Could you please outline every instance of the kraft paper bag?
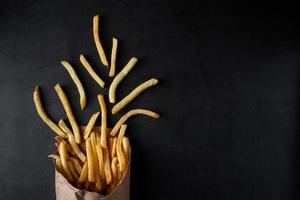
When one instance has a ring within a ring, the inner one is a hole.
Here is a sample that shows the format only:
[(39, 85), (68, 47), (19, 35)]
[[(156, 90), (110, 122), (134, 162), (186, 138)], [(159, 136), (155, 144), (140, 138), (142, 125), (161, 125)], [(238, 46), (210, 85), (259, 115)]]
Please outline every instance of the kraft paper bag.
[[(82, 190), (78, 189), (69, 183), (65, 177), (55, 169), (55, 184), (56, 200), (129, 200), (130, 198), (130, 174), (131, 166), (130, 168), (131, 150), (129, 153), (129, 162), (127, 168), (127, 172), (120, 182), (112, 192), (106, 195), (102, 195), (98, 193), (85, 190)], [(98, 131), (101, 129), (98, 127), (94, 129)]]

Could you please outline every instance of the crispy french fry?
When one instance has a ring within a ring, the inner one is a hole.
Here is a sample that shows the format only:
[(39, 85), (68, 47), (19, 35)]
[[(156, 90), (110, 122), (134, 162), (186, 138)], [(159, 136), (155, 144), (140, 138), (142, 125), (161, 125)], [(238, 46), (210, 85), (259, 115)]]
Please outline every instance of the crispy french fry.
[(80, 175), (82, 171), (82, 167), (80, 163), (77, 159), (78, 158), (70, 157), (69, 158), (73, 164), (76, 170), (76, 172)]
[(120, 119), (115, 125), (111, 132), (110, 131), (110, 135), (114, 137), (124, 122), (129, 118), (134, 115), (143, 114), (141, 115), (146, 115), (153, 118), (157, 118), (156, 119), (160, 117), (160, 115), (156, 113), (149, 110), (143, 109), (134, 109), (127, 112), (127, 113), (123, 115)]
[(101, 60), (102, 64), (108, 67), (108, 62), (102, 45), (100, 41), (99, 32), (99, 15), (95, 15), (97, 16), (94, 16), (93, 21), (93, 34), (97, 50)]
[(44, 109), (42, 104), (40, 96), (39, 88), (37, 85), (34, 90), (34, 92), (33, 97), (36, 109), (39, 115), (44, 122), (56, 133), (60, 136), (64, 138), (67, 138), (67, 135), (58, 127), (56, 123), (55, 123), (49, 118)]
[(63, 173), (63, 169), (61, 164), (61, 160), (59, 156), (60, 155), (53, 154), (48, 155), (49, 158), (53, 158), (55, 161), (55, 165), (58, 172)]
[(109, 137), (108, 139), (109, 145), (108, 143), (109, 148), (109, 152), (111, 157), (112, 157), (112, 153), (113, 141), (113, 137)]
[(104, 169), (106, 180), (106, 184), (109, 185), (112, 181), (112, 177), (110, 164), (110, 160), (108, 148), (103, 148), (103, 155), (104, 165)]
[(64, 121), (65, 120), (61, 119), (60, 120), (58, 124), (61, 129), (68, 135), (69, 134), (74, 134), (72, 132)]
[(76, 144), (74, 136), (72, 134), (68, 134), (69, 141), (73, 150), (73, 151), (80, 160), (84, 163), (86, 161), (86, 157), (83, 152), (82, 152), (77, 144)]
[(115, 103), (115, 97), (116, 89), (119, 84), (126, 76), (131, 70), (134, 66), (138, 60), (138, 59), (134, 57), (130, 59), (130, 60), (127, 64), (117, 75), (114, 79), (109, 89), (109, 99), (110, 103)]
[(88, 169), (88, 181), (91, 182), (95, 182), (95, 177), (94, 166), (93, 155), (93, 151), (91, 143), (91, 139), (90, 138), (86, 140), (86, 151), (87, 155)]
[(158, 83), (158, 80), (153, 78), (141, 84), (137, 87), (119, 102), (112, 108), (112, 114), (116, 114), (118, 112), (128, 104), (141, 93), (148, 88), (154, 86)]
[(118, 176), (116, 177), (119, 179), (117, 179), (119, 183), (121, 181), (123, 174), (125, 174), (125, 172), (123, 173), (121, 170), (120, 164), (118, 162), (117, 164), (117, 171), (118, 175), (117, 173)]
[(91, 141), (93, 152), (94, 169), (95, 177), (95, 185), (98, 191), (101, 191), (102, 187), (100, 175), (99, 169), (98, 154), (97, 156), (96, 141), (95, 132), (92, 132), (91, 135)]
[(100, 113), (101, 112), (96, 112), (98, 113), (93, 114), (88, 123), (84, 131), (83, 136), (84, 134), (84, 139), (86, 140), (89, 136), (91, 132), (91, 131), (93, 128), (98, 117)]
[(126, 165), (129, 161), (130, 146), (130, 145), (128, 137), (124, 136), (122, 143), (122, 147), (126, 161)]
[(77, 123), (74, 116), (70, 105), (66, 95), (60, 85), (57, 83), (55, 86), (55, 90), (57, 93), (63, 106), (68, 118), (70, 123), (72, 127), (72, 128), (75, 138), (76, 143), (79, 144), (81, 141), (80, 131)]
[(64, 173), (64, 174), (66, 178), (69, 182), (73, 182), (74, 180), (74, 178), (73, 178), (69, 168), (68, 165), (68, 154), (66, 148), (66, 144), (62, 142), (61, 141), (59, 148), (59, 153), (61, 158), (61, 162)]
[(112, 160), (111, 164), (111, 168), (113, 179), (111, 185), (112, 185), (112, 189), (114, 189), (118, 181), (117, 178), (118, 180), (117, 164), (118, 160), (117, 157), (114, 157)]
[(87, 161), (86, 161), (83, 166), (81, 173), (80, 172), (79, 182), (82, 183), (86, 181), (87, 181), (88, 177), (88, 165)]
[(118, 135), (117, 142), (117, 148), (116, 146), (117, 151), (117, 155), (118, 161), (120, 165), (120, 168), (121, 172), (124, 172), (126, 168), (126, 160), (124, 154), (122, 150), (122, 143), (127, 127), (127, 125), (125, 124), (123, 124), (120, 129), (120, 131)]
[(116, 156), (116, 152), (117, 138), (115, 137), (114, 136), (113, 141), (111, 153), (111, 157), (115, 157)]
[(100, 105), (101, 111), (101, 141), (100, 141), (103, 148), (107, 148), (107, 133), (106, 135), (107, 131), (107, 110), (106, 105), (104, 100), (104, 96), (102, 94), (98, 94), (97, 97), (98, 97), (98, 101)]
[(96, 143), (97, 157), (98, 155), (99, 169), (101, 182), (103, 186), (104, 187), (106, 183), (106, 182), (105, 178), (106, 179), (104, 167), (104, 164), (103, 151), (100, 143), (98, 143), (97, 145)]
[(104, 88), (105, 82), (99, 77), (91, 66), (89, 62), (88, 62), (84, 56), (84, 55), (81, 54), (80, 57), (80, 61), (83, 66), (91, 76), (97, 83), (101, 88)]
[(58, 142), (63, 142), (65, 140), (63, 138), (59, 136), (55, 136), (55, 140)]
[(85, 108), (86, 104), (86, 97), (84, 89), (81, 82), (72, 66), (71, 65), (68, 61), (63, 60), (62, 62), (61, 60), (61, 63), (68, 72), (70, 75), (78, 90), (80, 97), (80, 106), (82, 110)]
[(115, 74), (116, 59), (117, 51), (118, 42), (117, 38), (114, 38), (113, 36), (112, 45), (111, 60), (110, 70), (109, 75), (109, 77), (113, 77)]
[(60, 142), (56, 142), (55, 141), (55, 145), (59, 151), (59, 149), (60, 143), (63, 142), (64, 144), (65, 142), (67, 152), (73, 156), (75, 156), (75, 154), (72, 150), (71, 146), (64, 140), (63, 140)]
[(79, 176), (77, 173), (77, 172), (72, 162), (70, 160), (67, 162), (68, 166), (68, 167), (72, 175), (75, 179), (76, 180), (78, 180)]

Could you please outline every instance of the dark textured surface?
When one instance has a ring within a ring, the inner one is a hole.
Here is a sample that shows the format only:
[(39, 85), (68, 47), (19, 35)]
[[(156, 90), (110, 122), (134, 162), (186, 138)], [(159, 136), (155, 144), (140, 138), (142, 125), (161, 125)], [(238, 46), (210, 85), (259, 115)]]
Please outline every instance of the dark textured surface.
[[(250, 5), (243, 2), (231, 4), (207, 4), (196, 1), (76, 1), (30, 1), (1, 1), (0, 24), (0, 167), (0, 199), (54, 199), (54, 172), (51, 160), (46, 155), (54, 151), (52, 132), (38, 117), (33, 105), (32, 94), (35, 84), (40, 85), (45, 106), (50, 116), (57, 121), (66, 116), (53, 89), (55, 82), (60, 82), (69, 96), (77, 118), (81, 124), (85, 124), (91, 114), (99, 110), (95, 94), (102, 91), (80, 66), (78, 59), (79, 53), (86, 53), (102, 77), (109, 72), (99, 62), (92, 36), (91, 25), (92, 15), (101, 14), (101, 32), (106, 52), (110, 52), (112, 36), (117, 36), (120, 40), (117, 64), (117, 72), (134, 55), (140, 58), (140, 62), (118, 88), (118, 96), (122, 97), (139, 83), (151, 77), (156, 77), (162, 81), (159, 87), (148, 90), (125, 109), (137, 107), (149, 108), (163, 114), (159, 122), (142, 116), (130, 120), (128, 132), (133, 146), (132, 179), (132, 199), (215, 199), (222, 200), (299, 199), (299, 70), (300, 64), (299, 15), (295, 5), (254, 4)], [(87, 90), (88, 102), (86, 111), (80, 111), (77, 90), (65, 70), (59, 63), (62, 58), (72, 62)]]

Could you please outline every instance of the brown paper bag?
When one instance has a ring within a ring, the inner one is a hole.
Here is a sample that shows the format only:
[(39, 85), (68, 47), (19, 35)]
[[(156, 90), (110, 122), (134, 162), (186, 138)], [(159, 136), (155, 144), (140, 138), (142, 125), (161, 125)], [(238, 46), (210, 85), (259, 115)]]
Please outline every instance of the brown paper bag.
[[(81, 190), (76, 188), (68, 182), (66, 178), (60, 173), (55, 169), (55, 184), (56, 200), (129, 200), (130, 196), (130, 174), (131, 166), (130, 168), (131, 150), (129, 153), (129, 162), (127, 168), (127, 173), (116, 187), (110, 194), (106, 195), (105, 196), (95, 192), (91, 192), (86, 190)], [(99, 127), (97, 127), (96, 130), (99, 130)]]

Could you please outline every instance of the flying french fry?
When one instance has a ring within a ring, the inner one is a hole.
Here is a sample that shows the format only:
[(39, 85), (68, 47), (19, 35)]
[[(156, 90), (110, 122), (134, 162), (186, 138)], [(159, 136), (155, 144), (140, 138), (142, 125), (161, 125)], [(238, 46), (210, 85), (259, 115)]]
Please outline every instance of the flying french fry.
[(61, 119), (58, 124), (61, 129), (67, 134), (74, 134), (72, 132), (64, 121), (65, 120)]
[(124, 98), (119, 102), (112, 108), (112, 114), (116, 114), (118, 112), (128, 104), (141, 93), (148, 88), (154, 86), (158, 83), (158, 80), (153, 78), (141, 84), (137, 87)]
[(115, 75), (116, 59), (117, 51), (118, 41), (117, 39), (113, 37), (112, 44), (111, 60), (110, 70), (109, 75), (109, 77), (113, 77)]
[(99, 32), (99, 15), (95, 15), (97, 16), (94, 16), (93, 21), (93, 34), (97, 50), (102, 63), (104, 65), (108, 67), (109, 66), (108, 63), (103, 47), (100, 41)]
[(84, 134), (84, 139), (86, 140), (89, 136), (91, 132), (91, 131), (93, 128), (98, 117), (100, 113), (101, 112), (96, 112), (98, 113), (93, 114), (88, 123), (84, 131), (83, 136)]
[(80, 131), (75, 118), (72, 111), (71, 107), (66, 95), (60, 85), (57, 83), (55, 86), (55, 90), (58, 95), (61, 102), (68, 118), (70, 123), (72, 127), (72, 128), (75, 138), (76, 143), (79, 144), (81, 141)]
[(80, 95), (80, 106), (82, 110), (85, 108), (86, 104), (86, 97), (84, 89), (81, 82), (72, 66), (68, 61), (63, 60), (62, 62), (61, 60), (61, 64), (63, 65), (70, 75), (77, 88)]
[(144, 115), (157, 119), (161, 116), (160, 115), (152, 111), (144, 109), (134, 109), (129, 111), (121, 117), (119, 121), (116, 123), (114, 127), (110, 133), (110, 135), (114, 137), (122, 125), (126, 120), (132, 116), (137, 115), (139, 114)]
[(56, 133), (63, 138), (67, 138), (67, 136), (57, 125), (57, 124), (52, 121), (47, 115), (43, 107), (40, 96), (39, 88), (37, 85), (34, 90), (34, 92), (33, 97), (36, 109), (39, 115), (44, 122)]
[(69, 141), (73, 150), (73, 151), (80, 160), (84, 163), (86, 161), (86, 157), (82, 151), (81, 151), (79, 147), (75, 141), (75, 139), (73, 135), (72, 134), (68, 134)]
[(122, 81), (135, 65), (137, 63), (138, 59), (134, 57), (130, 59), (130, 60), (124, 68), (118, 74), (114, 79), (110, 86), (109, 91), (109, 102), (111, 103), (115, 103), (115, 97), (116, 89), (121, 81)]

